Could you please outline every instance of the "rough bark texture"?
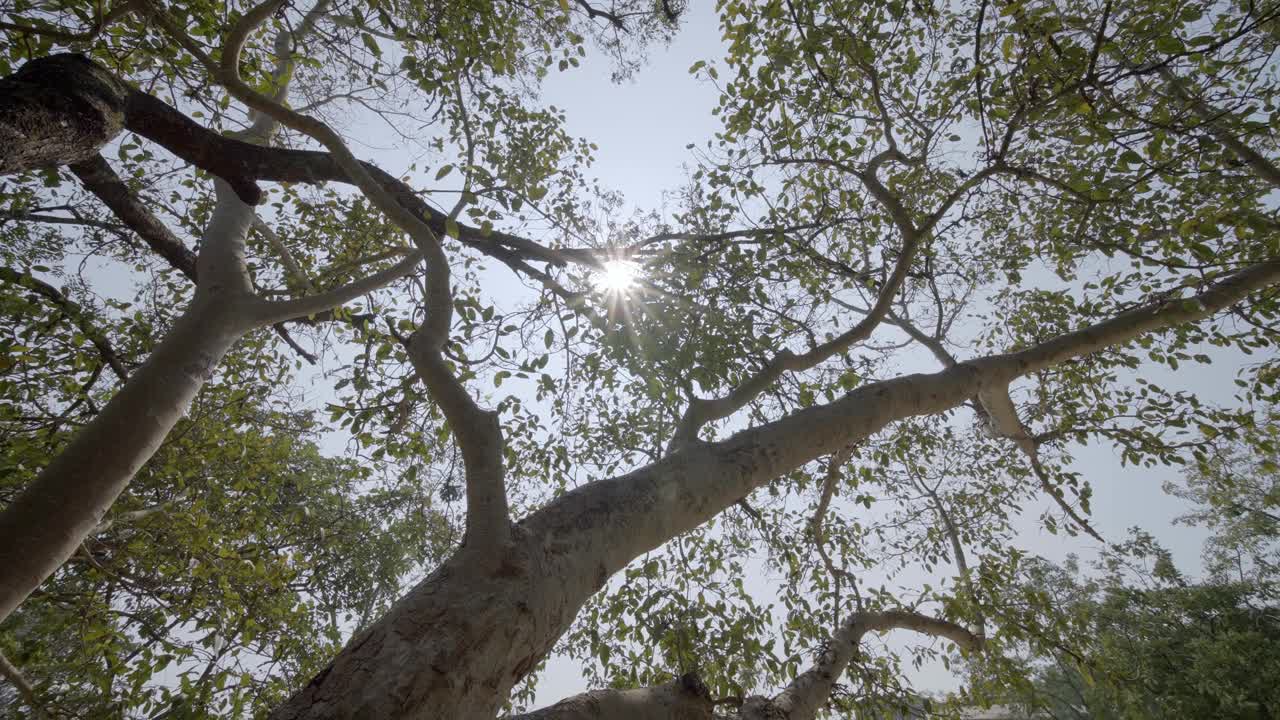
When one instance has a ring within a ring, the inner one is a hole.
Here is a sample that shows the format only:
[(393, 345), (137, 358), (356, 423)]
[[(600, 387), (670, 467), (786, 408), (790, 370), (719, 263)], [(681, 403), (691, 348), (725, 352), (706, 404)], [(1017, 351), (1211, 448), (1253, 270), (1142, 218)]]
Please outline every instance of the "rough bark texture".
[(31, 61), (7, 78), (0, 79), (0, 175), (81, 162), (95, 156), (100, 148), (120, 133), (124, 126), (124, 105), (130, 90), (126, 84), (83, 56), (76, 54), (62, 54)]
[(570, 624), (584, 598), (601, 587), (606, 576), (602, 572), (586, 578), (566, 550), (558, 548), (517, 529), (502, 555), (461, 551), (395, 604), (383, 619), (352, 639), (344, 651), (293, 698), (271, 715), (276, 720), (300, 718), (421, 718), (492, 719), (514, 683), (536, 666)]
[[(704, 523), (770, 480), (867, 437), (899, 419), (943, 411), (1021, 376), (1173, 324), (1198, 321), (1280, 280), (1280, 262), (1267, 262), (1233, 274), (1191, 299), (1156, 302), (1022, 351), (952, 365), (943, 371), (868, 384), (829, 404), (812, 407), (714, 443), (691, 441), (661, 460), (621, 477), (593, 482), (561, 497), (485, 544), (471, 542), (403, 598), (379, 621), (355, 637), (330, 665), (272, 715), (276, 718), (492, 718), (512, 687), (546, 656), (589, 597), (632, 559)], [(201, 285), (195, 304), (108, 407), (0, 518), (1, 619), (47, 575), (50, 553), (67, 558), (184, 411), (223, 353), (250, 324), (242, 243), (211, 245), (207, 238), (197, 265)], [(81, 57), (54, 56), (29, 63), (0, 89), (0, 139), (9, 145), (0, 172), (91, 160), (122, 126), (162, 144), (176, 155), (227, 180), (219, 186), (219, 205), (231, 206), (230, 191), (250, 204), (262, 197), (253, 180), (355, 183), (391, 196), (392, 209), (441, 235), (445, 219), (399, 180), (373, 166), (327, 153), (273, 149), (212, 134), (165, 104), (125, 86)], [(489, 254), (517, 250), (527, 257), (554, 262), (564, 257), (529, 241), (496, 233), (484, 236), (464, 228), (463, 241)], [(251, 216), (242, 205), (236, 212), (216, 212), (210, 235), (243, 240)], [(618, 714), (631, 710), (640, 699), (668, 696), (612, 693), (564, 705), (565, 713), (615, 702)], [(776, 699), (743, 707), (777, 718), (812, 706), (808, 701), (783, 708)], [(699, 713), (704, 703), (668, 687), (675, 711)], [(48, 134), (48, 147), (36, 147), (35, 132)], [(482, 449), (488, 455), (501, 445), (489, 440)], [(838, 656), (822, 672), (831, 676)]]
[[(799, 675), (774, 697), (755, 696), (734, 700), (740, 704), (735, 716), (740, 720), (812, 720), (828, 702), (836, 683), (856, 656), (862, 639), (867, 633), (906, 629), (930, 636), (946, 638), (967, 651), (978, 651), (984, 644), (984, 639), (953, 623), (905, 610), (857, 611), (834, 632), (825, 649), (812, 667)], [(624, 690), (604, 689), (581, 694), (528, 714), (513, 716), (504, 720), (596, 720), (668, 718), (695, 720), (711, 720), (715, 706), (705, 686), (695, 674), (688, 674), (672, 682), (656, 687)]]
[(862, 638), (869, 632), (881, 632), (894, 629), (906, 629), (930, 636), (947, 638), (966, 650), (976, 650), (983, 644), (983, 640), (955, 624), (907, 611), (890, 610), (879, 612), (858, 612), (851, 616), (829, 641), (828, 646), (813, 667), (797, 676), (782, 692), (770, 699), (759, 697), (748, 698), (740, 713), (741, 720), (811, 720), (827, 704), (835, 684), (856, 655)]

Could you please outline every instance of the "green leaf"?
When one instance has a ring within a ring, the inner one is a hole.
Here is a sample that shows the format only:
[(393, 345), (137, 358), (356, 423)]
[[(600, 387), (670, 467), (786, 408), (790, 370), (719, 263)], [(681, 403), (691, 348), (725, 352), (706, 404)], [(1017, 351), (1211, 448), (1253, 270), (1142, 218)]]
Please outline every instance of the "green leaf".
[(1155, 40), (1155, 47), (1160, 51), (1167, 54), (1180, 54), (1186, 51), (1185, 46), (1181, 40), (1175, 36), (1169, 35), (1164, 35)]

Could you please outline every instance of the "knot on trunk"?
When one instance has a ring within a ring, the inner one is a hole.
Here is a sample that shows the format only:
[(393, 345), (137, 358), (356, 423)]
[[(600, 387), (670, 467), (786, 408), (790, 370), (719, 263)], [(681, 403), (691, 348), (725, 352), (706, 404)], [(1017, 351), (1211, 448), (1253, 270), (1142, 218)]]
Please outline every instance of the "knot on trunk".
[(125, 109), (131, 88), (108, 71), (81, 54), (67, 53), (48, 56), (30, 61), (12, 75), (0, 80), (0, 174), (8, 174), (84, 161), (97, 155), (99, 149), (122, 131), (125, 123)]

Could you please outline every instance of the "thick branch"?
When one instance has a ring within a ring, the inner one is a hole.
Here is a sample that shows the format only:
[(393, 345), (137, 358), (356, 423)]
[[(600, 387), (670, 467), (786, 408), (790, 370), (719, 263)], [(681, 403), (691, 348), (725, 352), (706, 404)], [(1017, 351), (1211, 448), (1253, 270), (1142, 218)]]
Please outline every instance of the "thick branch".
[[(430, 214), (416, 211), (404, 202), (406, 195), (416, 198), (402, 183), (375, 169), (357, 160), (334, 130), (319, 120), (291, 110), (247, 86), (238, 74), (238, 54), (247, 34), (281, 4), (281, 0), (267, 0), (244, 16), (227, 37), (220, 65), (215, 63), (161, 10), (153, 14), (167, 33), (202, 62), (230, 93), (256, 111), (315, 139), (329, 150), (330, 156), (346, 180), (356, 185), (375, 207), (411, 236), (427, 260), (426, 318), (406, 345), (416, 370), (447, 418), (462, 452), (467, 476), (468, 508), (468, 546), (475, 548), (505, 544), (509, 536), (510, 524), (505, 487), (502, 437), (496, 414), (480, 409), (451, 370), (442, 353), (449, 336), (453, 303), (448, 260), (437, 233), (426, 222)], [(338, 294), (364, 289), (358, 282)], [(302, 302), (297, 307), (306, 310), (311, 306)]]
[[(407, 214), (396, 213), (392, 220), (408, 216), (425, 219), (427, 227), (438, 237), (445, 234), (446, 215), (425, 203), (405, 182), (371, 164), (348, 158), (360, 171), (354, 175), (341, 159), (331, 153), (266, 147), (212, 132), (158, 99), (127, 86), (104, 69), (83, 56), (64, 54), (32, 60), (14, 75), (0, 81), (0, 140), (19, 140), (24, 152), (8, 154), (0, 164), (0, 175), (79, 162), (94, 162), (99, 149), (125, 128), (159, 144), (182, 159), (227, 181), (245, 203), (258, 204), (264, 196), (255, 180), (310, 183), (337, 182), (359, 185), (362, 178), (371, 179)], [(459, 241), (514, 267), (523, 258), (561, 265), (571, 261), (597, 267), (601, 261), (588, 253), (555, 250), (525, 238), (498, 231), (487, 232), (459, 223)], [(57, 122), (68, 108), (88, 109), (99, 115), (93, 132)], [(26, 133), (27, 124), (45, 134)], [(27, 144), (40, 152), (27, 152)]]
[(69, 167), (86, 188), (96, 196), (155, 252), (192, 281), (196, 281), (196, 255), (139, 200), (100, 154), (95, 153), (92, 157)]
[[(1003, 387), (1016, 378), (1105, 348), (1122, 345), (1148, 332), (1203, 319), (1280, 280), (1280, 261), (1268, 261), (1234, 272), (1190, 299), (1156, 302), (1130, 310), (1113, 318), (1020, 351), (963, 362), (933, 374), (909, 375), (864, 386), (831, 403), (797, 411), (783, 418), (737, 434), (721, 442), (693, 445), (622, 478), (594, 483), (567, 494), (524, 523), (553, 533), (601, 532), (586, 545), (599, 548), (599, 561), (614, 572), (634, 557), (703, 522), (741, 499), (761, 484), (866, 437), (898, 419), (948, 410), (989, 387)], [(591, 530), (570, 528), (583, 517), (595, 518)]]
[[(254, 295), (244, 259), (244, 242), (254, 212), (221, 181), (215, 183), (217, 202), (204, 233), (194, 269), (199, 277), (194, 299), (147, 360), (95, 418), (78, 433), (64, 451), (52, 460), (0, 515), (0, 621), (73, 554), (144, 463), (149, 460), (205, 382), (211, 378), (223, 355), (247, 332), (256, 327), (254, 308), (262, 302)], [(99, 77), (104, 72), (81, 57), (57, 56), (49, 67), (61, 68), (94, 80), (95, 97), (118, 101), (120, 82)], [(101, 118), (119, 109), (101, 104), (87, 108)], [(0, 126), (4, 108), (16, 106), (11, 96), (0, 93)]]
[(690, 674), (656, 687), (620, 690), (606, 689), (591, 691), (565, 699), (549, 707), (525, 714), (510, 716), (504, 720), (658, 720), (711, 720), (714, 706), (707, 687), (694, 674)]
[(449, 336), (453, 304), (448, 260), (438, 235), (426, 222), (428, 215), (412, 210), (367, 167), (353, 156), (339, 135), (324, 122), (294, 111), (249, 87), (238, 75), (238, 54), (247, 34), (281, 4), (282, 0), (266, 0), (244, 16), (227, 37), (220, 65), (214, 63), (162, 10), (153, 14), (169, 35), (200, 60), (232, 95), (255, 110), (314, 139), (327, 148), (339, 169), (388, 219), (410, 235), (425, 256), (427, 264), (426, 318), (407, 344), (414, 367), (447, 418), (465, 459), (468, 500), (468, 545), (474, 549), (504, 545), (509, 538), (510, 524), (505, 487), (502, 437), (496, 414), (480, 409), (451, 370), (442, 353)]
[(751, 698), (744, 704), (740, 717), (744, 720), (811, 720), (827, 702), (835, 684), (854, 657), (863, 636), (870, 632), (881, 632), (894, 629), (904, 629), (931, 636), (948, 639), (965, 650), (974, 651), (982, 648), (983, 640), (957, 624), (908, 611), (891, 610), (878, 612), (859, 612), (852, 615), (830, 640), (826, 649), (813, 667), (798, 676), (780, 693), (771, 699)]
[[(132, 193), (124, 182), (101, 155), (97, 154), (85, 161), (69, 166), (72, 171), (86, 188), (96, 196), (156, 253), (193, 283), (198, 281), (196, 255)], [(272, 330), (290, 347), (308, 362), (314, 364), (318, 358), (297, 344), (284, 325), (276, 323)]]
[[(1189, 300), (1150, 304), (1026, 350), (967, 361), (933, 374), (911, 375), (866, 385), (833, 402), (804, 409), (717, 442), (691, 444), (625, 476), (589, 483), (562, 495), (517, 524), (513, 541), (501, 554), (501, 572), (478, 568), (466, 557), (455, 558), (414, 589), (353, 642), (320, 674), (272, 716), (278, 720), (303, 718), (386, 717), (427, 713), (438, 707), (459, 708), (459, 720), (491, 717), (511, 686), (549, 653), (587, 599), (631, 560), (704, 523), (770, 481), (852, 443), (860, 442), (896, 420), (952, 409), (987, 387), (1108, 347), (1123, 344), (1147, 332), (1208, 317), (1280, 281), (1280, 261), (1270, 261), (1233, 273)], [(451, 682), (459, 672), (469, 673), (472, 684)], [(503, 624), (503, 620), (528, 615), (529, 622)], [(490, 622), (504, 626), (504, 633), (492, 633)]]
[(213, 373), (222, 356), (251, 326), (246, 321), (243, 300), (234, 296), (210, 295), (197, 291), (196, 299), (147, 359), (96, 417), (41, 472), (0, 515), (0, 619), (4, 618), (75, 551), (144, 463), (153, 455), (175, 423), (183, 416), (198, 391)]
[(491, 550), (502, 546), (510, 539), (511, 527), (505, 483), (504, 440), (497, 412), (481, 409), (453, 372), (440, 347), (431, 345), (431, 338), (420, 329), (407, 340), (406, 346), (417, 374), (443, 412), (463, 457), (467, 500), (467, 527), (464, 545), (475, 551)]

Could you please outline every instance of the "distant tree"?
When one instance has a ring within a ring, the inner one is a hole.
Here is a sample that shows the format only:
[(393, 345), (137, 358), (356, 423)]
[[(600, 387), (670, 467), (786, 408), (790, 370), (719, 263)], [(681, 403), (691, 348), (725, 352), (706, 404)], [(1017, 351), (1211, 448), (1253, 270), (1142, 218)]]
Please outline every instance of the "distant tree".
[(1269, 413), (1236, 440), (1197, 453), (1204, 459), (1185, 474), (1185, 483), (1167, 485), (1198, 505), (1184, 520), (1205, 526), (1213, 532), (1205, 543), (1206, 579), (1192, 582), (1176, 569), (1168, 553), (1149, 536), (1141, 532), (1105, 560), (1101, 579), (1081, 579), (1073, 564), (1064, 569), (1041, 564), (1031, 566), (1026, 597), (1045, 601), (1043, 607), (1054, 607), (1046, 635), (1029, 639), (1041, 660), (1033, 685), (1023, 687), (1028, 704), (1045, 706), (1055, 718), (1136, 719), (1180, 717), (1237, 718), (1247, 720), (1280, 717), (1276, 688), (1280, 683), (1280, 580), (1274, 560), (1280, 549), (1280, 526), (1270, 520), (1268, 510), (1275, 507), (1275, 426)]
[(1273, 406), (1234, 440), (1213, 443), (1200, 453), (1196, 463), (1180, 484), (1166, 484), (1166, 490), (1195, 504), (1197, 509), (1180, 520), (1188, 524), (1204, 526), (1212, 532), (1204, 552), (1206, 567), (1216, 581), (1223, 583), (1252, 583), (1264, 592), (1277, 592), (1280, 581), (1280, 417)]
[(1088, 645), (1049, 655), (1050, 660), (1039, 667), (1026, 703), (1046, 708), (1054, 718), (1135, 719), (1198, 717), (1257, 719), (1277, 717), (1275, 686), (1280, 677), (1280, 608), (1260, 601), (1254, 586), (1236, 583), (1165, 586), (1152, 589), (1105, 585), (1073, 610), (1093, 635)]

